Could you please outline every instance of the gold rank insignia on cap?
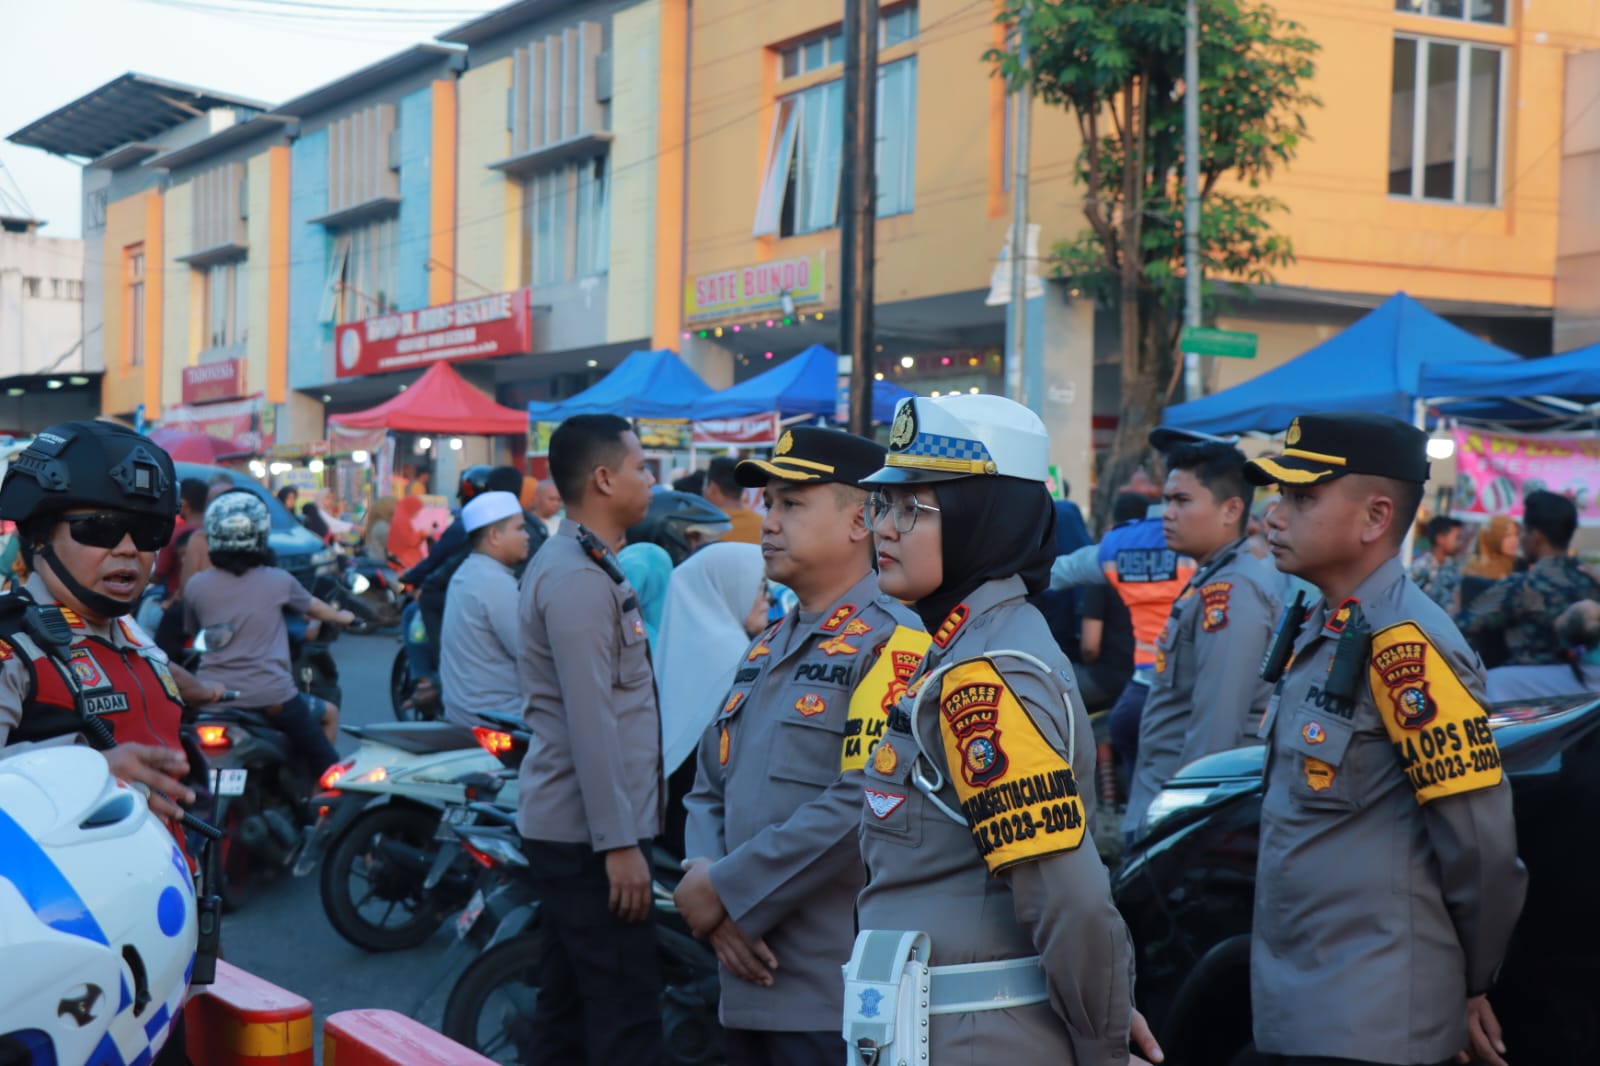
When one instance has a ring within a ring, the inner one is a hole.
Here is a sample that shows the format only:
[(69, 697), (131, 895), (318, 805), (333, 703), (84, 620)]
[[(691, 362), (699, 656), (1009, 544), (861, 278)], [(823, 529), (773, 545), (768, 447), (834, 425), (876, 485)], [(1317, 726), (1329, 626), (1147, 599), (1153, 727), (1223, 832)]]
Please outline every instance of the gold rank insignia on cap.
[(780, 456), (787, 455), (792, 449), (794, 444), (792, 432), (786, 431), (778, 443), (773, 454)]
[(1301, 436), (1301, 431), (1299, 419), (1297, 416), (1292, 422), (1286, 434), (1285, 441), (1286, 445), (1293, 446), (1299, 443)]

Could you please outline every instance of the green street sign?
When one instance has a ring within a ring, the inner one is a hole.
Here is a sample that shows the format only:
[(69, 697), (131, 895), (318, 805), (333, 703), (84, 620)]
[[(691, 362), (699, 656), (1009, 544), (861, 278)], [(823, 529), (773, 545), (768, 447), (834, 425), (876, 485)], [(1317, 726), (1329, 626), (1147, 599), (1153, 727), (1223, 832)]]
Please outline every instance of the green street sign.
[(1258, 337), (1251, 333), (1203, 327), (1185, 327), (1181, 335), (1181, 349), (1187, 354), (1248, 359), (1256, 358)]

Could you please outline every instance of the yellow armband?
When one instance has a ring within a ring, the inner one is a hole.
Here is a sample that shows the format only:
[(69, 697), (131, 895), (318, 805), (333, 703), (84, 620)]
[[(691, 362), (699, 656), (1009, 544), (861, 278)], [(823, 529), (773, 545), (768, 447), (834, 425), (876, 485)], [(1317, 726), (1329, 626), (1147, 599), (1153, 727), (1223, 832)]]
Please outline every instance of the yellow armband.
[(897, 625), (876, 660), (851, 695), (841, 759), (841, 772), (863, 769), (877, 744), (884, 734), (888, 715), (906, 694), (907, 686), (926, 652), (930, 639), (927, 633)]
[(1422, 805), (1442, 797), (1494, 787), (1502, 781), (1500, 757), (1485, 707), (1474, 698), (1424, 632), (1413, 622), (1404, 622), (1382, 629), (1373, 636), (1368, 679), (1373, 699), (1402, 766)]

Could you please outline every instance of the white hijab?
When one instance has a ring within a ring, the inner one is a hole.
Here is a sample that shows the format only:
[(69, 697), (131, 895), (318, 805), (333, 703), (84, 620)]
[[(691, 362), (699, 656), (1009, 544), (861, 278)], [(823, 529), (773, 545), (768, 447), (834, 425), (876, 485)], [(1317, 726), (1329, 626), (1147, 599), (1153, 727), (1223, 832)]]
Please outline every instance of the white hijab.
[(714, 542), (692, 555), (673, 571), (668, 587), (655, 658), (661, 719), (664, 772), (669, 776), (692, 754), (732, 684), (735, 673), (750, 640), (742, 625), (753, 606), (764, 575), (764, 563), (758, 545)]

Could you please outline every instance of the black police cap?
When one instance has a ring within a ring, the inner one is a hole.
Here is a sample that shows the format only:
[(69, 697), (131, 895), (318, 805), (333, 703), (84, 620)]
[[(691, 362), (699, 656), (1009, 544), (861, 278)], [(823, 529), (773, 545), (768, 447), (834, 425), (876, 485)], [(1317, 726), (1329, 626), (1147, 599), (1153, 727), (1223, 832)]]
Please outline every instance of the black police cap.
[(740, 484), (747, 487), (762, 487), (773, 479), (799, 483), (836, 483), (860, 487), (862, 480), (883, 468), (886, 450), (874, 442), (841, 430), (812, 427), (797, 427), (785, 432), (779, 441), (770, 460), (748, 459), (737, 464), (736, 476)]
[(1294, 419), (1285, 436), (1286, 447), (1279, 455), (1250, 461), (1245, 468), (1247, 478), (1256, 485), (1276, 484), (1298, 486), (1319, 484), (1349, 474), (1363, 474), (1422, 484), (1428, 480), (1427, 434), (1414, 426), (1388, 416), (1362, 413), (1341, 414), (1304, 414)]

